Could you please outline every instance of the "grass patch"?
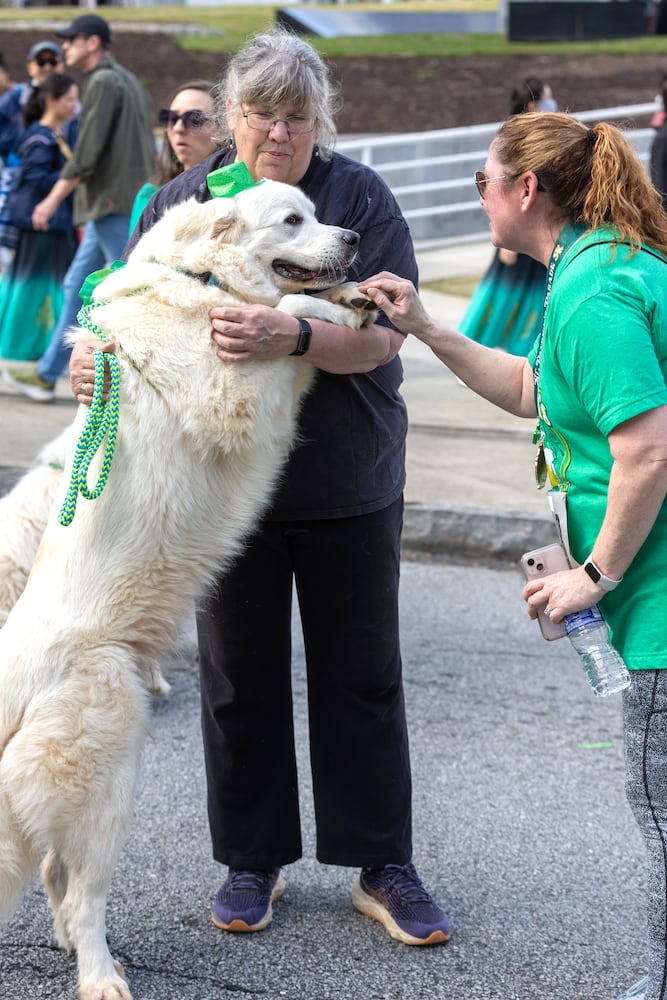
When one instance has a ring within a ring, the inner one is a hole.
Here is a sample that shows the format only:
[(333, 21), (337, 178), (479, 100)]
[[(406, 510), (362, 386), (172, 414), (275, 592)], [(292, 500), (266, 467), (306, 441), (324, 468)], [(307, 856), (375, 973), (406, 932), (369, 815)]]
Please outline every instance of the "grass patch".
[(458, 276), (430, 281), (420, 281), (420, 288), (455, 296), (470, 298), (481, 279), (482, 275), (462, 276)]
[[(647, 53), (667, 54), (667, 36), (648, 35), (638, 38), (591, 42), (510, 43), (501, 35), (408, 35), (349, 36), (327, 39), (308, 36), (308, 40), (325, 56), (375, 56), (379, 57), (424, 56), (464, 57), (468, 55), (516, 55), (559, 54), (576, 55), (613, 54), (637, 56)], [(116, 23), (129, 22), (184, 23), (200, 25), (211, 30), (212, 34), (200, 36), (175, 36), (179, 45), (189, 50), (221, 52), (236, 51), (253, 34), (275, 24), (275, 12), (285, 5), (270, 6), (188, 7), (181, 6), (119, 7), (100, 8), (101, 15)], [(429, 13), (467, 11), (494, 12), (497, 8), (497, 0), (406, 0), (392, 3), (389, 11), (385, 3), (346, 3), (343, 12), (361, 11), (404, 12), (424, 11)], [(69, 23), (80, 11), (70, 7), (28, 7), (24, 8), (0, 8), (0, 28), (5, 22), (29, 25), (31, 21), (62, 21)], [(307, 9), (315, 5), (295, 4), (296, 8)]]

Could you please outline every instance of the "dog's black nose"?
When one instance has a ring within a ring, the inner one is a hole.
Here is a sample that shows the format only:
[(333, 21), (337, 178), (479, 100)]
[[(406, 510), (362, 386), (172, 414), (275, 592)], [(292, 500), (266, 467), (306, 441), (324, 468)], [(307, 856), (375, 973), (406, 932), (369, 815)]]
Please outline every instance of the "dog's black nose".
[(357, 248), (360, 241), (360, 237), (358, 233), (354, 231), (348, 230), (344, 230), (342, 238), (345, 243), (351, 247)]

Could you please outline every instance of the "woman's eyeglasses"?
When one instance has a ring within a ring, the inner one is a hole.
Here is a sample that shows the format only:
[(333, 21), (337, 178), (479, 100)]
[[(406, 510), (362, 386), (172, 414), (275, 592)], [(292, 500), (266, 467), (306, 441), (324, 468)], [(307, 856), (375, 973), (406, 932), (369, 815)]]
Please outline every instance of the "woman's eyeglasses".
[(46, 57), (37, 57), (36, 61), (38, 66), (41, 68), (47, 67), (48, 66), (54, 68), (59, 64), (60, 60), (55, 56), (48, 56)]
[(481, 199), (484, 199), (485, 195), (485, 188), (487, 184), (493, 181), (501, 179), (505, 179), (506, 175), (500, 175), (492, 177), (486, 177), (484, 171), (479, 170), (474, 173), (474, 181)]
[(241, 112), (250, 129), (268, 133), (279, 123), (283, 124), (290, 136), (305, 134), (313, 131), (317, 118), (308, 118), (301, 116), (291, 116), (285, 119), (281, 119), (268, 112)]
[(180, 119), (185, 129), (199, 129), (211, 120), (202, 110), (194, 109), (186, 111), (181, 114), (175, 111), (168, 109), (161, 109), (159, 112), (159, 122), (162, 127), (172, 130)]

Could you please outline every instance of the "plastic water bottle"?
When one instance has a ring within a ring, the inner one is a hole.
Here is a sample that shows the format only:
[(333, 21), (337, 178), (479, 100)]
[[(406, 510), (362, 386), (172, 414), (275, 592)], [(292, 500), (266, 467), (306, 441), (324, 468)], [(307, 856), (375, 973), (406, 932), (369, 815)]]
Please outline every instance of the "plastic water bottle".
[(630, 684), (630, 675), (622, 658), (609, 641), (609, 629), (597, 605), (590, 608), (567, 615), (564, 619), (567, 634), (574, 648), (581, 658), (586, 676), (596, 696), (604, 697), (624, 689)]

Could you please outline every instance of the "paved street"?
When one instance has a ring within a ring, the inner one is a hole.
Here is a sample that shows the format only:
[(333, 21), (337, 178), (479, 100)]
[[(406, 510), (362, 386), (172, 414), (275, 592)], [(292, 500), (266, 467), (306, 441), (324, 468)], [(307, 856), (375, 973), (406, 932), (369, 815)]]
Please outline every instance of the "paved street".
[[(224, 935), (209, 925), (208, 908), (223, 871), (209, 857), (196, 676), (190, 643), (185, 642), (185, 658), (167, 667), (173, 694), (154, 704), (135, 818), (113, 884), (108, 913), (109, 945), (127, 969), (135, 1000), (210, 1000), (259, 997), (272, 1000), (610, 1000), (643, 972), (641, 845), (624, 799), (619, 697), (600, 702), (589, 692), (575, 654), (564, 642), (546, 645), (522, 612), (518, 571), (405, 561), (402, 598), (405, 673), (414, 771), (415, 859), (425, 881), (450, 912), (454, 930), (449, 944), (428, 949), (407, 948), (390, 940), (379, 926), (353, 911), (348, 894), (354, 872), (316, 864), (305, 730), (306, 712), (302, 646), (297, 632), (295, 656), (295, 714), (300, 747), (305, 859), (287, 869), (288, 888), (268, 931), (254, 935)], [(75, 998), (75, 962), (54, 950), (44, 893), (35, 888), (12, 923), (0, 932), (0, 976), (3, 997), (19, 1000)]]

